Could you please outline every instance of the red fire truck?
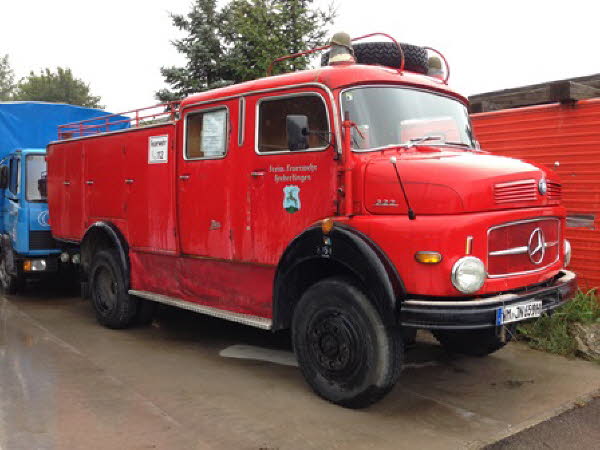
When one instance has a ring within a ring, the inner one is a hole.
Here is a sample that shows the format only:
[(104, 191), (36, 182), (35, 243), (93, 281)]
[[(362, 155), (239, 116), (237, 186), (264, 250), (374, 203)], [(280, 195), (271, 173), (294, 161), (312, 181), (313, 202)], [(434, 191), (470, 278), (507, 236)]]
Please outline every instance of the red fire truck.
[(560, 181), (551, 170), (522, 161), (491, 155), (479, 149), (472, 132), (465, 98), (448, 87), (447, 76), (428, 74), (428, 50), (395, 42), (331, 46), (329, 65), (317, 69), (269, 77), (201, 93), (167, 106), (166, 118), (143, 121), (144, 111), (138, 111), (130, 129), (111, 131), (109, 115), (104, 128), (82, 122), (61, 127), (62, 139), (48, 146), (48, 196), (53, 235), (66, 246), (76, 246), (98, 321), (109, 328), (123, 328), (149, 319), (157, 302), (265, 329), (290, 329), (295, 352), (306, 381), (322, 398), (347, 407), (364, 407), (383, 397), (396, 384), (402, 365), (403, 343), (415, 329), (429, 329), (448, 350), (474, 355), (486, 355), (504, 346), (515, 323), (548, 312), (570, 298), (577, 284), (573, 273), (564, 269), (571, 254), (564, 237), (565, 211), (560, 205)]

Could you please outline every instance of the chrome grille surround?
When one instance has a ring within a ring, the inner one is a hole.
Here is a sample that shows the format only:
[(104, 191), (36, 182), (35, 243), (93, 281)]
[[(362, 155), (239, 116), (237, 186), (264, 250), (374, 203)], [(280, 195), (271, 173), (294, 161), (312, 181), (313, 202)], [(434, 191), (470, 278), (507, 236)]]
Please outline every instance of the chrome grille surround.
[[(487, 243), (489, 247), (490, 233), (497, 229), (526, 223), (548, 221), (556, 221), (558, 239), (556, 241), (546, 242), (546, 247), (560, 245), (561, 237), (560, 219), (556, 217), (540, 217), (510, 222), (490, 227), (487, 232)], [(500, 274), (488, 274), (487, 278), (499, 278), (511, 276), (516, 276), (539, 272), (544, 270), (557, 262), (560, 258), (560, 249), (558, 249), (556, 258), (554, 260), (534, 269), (526, 271), (512, 272)], [(487, 252), (486, 270), (489, 266), (489, 258), (495, 256), (516, 255), (528, 253), (529, 247), (529, 242), (525, 242), (523, 246), (491, 252)]]

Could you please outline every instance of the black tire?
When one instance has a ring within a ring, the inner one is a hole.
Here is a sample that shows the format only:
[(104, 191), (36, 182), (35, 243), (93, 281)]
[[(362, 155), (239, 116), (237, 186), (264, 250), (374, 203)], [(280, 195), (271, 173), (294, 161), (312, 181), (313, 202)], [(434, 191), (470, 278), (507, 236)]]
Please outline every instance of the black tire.
[(432, 332), (435, 337), (446, 350), (452, 353), (456, 353), (480, 357), (486, 356), (504, 347), (511, 339), (514, 332), (514, 328), (509, 328), (506, 333), (506, 341), (504, 342), (497, 336), (494, 328), (478, 330), (460, 331), (450, 331), (434, 330)]
[(147, 325), (151, 323), (155, 315), (157, 308), (158, 304), (152, 301), (140, 299), (138, 299), (137, 311), (134, 320), (135, 324), (140, 325)]
[(399, 329), (385, 326), (376, 309), (365, 294), (345, 280), (338, 278), (329, 278), (315, 284), (304, 293), (295, 309), (292, 324), (292, 341), (301, 371), (307, 382), (318, 395), (331, 402), (349, 408), (364, 408), (381, 399), (393, 388), (400, 374), (403, 355), (403, 346)]
[[(356, 61), (361, 64), (368, 64), (381, 65), (396, 68), (400, 68), (401, 59), (399, 50), (395, 43), (391, 42), (367, 42), (365, 43), (358, 43), (353, 45)], [(428, 58), (427, 51), (422, 47), (404, 43), (400, 43), (404, 55), (405, 61), (404, 69), (408, 71), (427, 74), (428, 70)], [(329, 52), (322, 54), (321, 65), (326, 66), (329, 60)]]
[(91, 298), (98, 322), (106, 327), (116, 329), (125, 328), (133, 324), (137, 309), (137, 300), (128, 294), (128, 283), (124, 276), (124, 272), (117, 253), (112, 250), (102, 250), (94, 255), (89, 276)]
[(23, 274), (18, 270), (16, 274), (10, 273), (7, 264), (6, 257), (6, 253), (7, 249), (0, 252), (0, 288), (4, 294), (15, 295), (25, 287), (25, 279)]

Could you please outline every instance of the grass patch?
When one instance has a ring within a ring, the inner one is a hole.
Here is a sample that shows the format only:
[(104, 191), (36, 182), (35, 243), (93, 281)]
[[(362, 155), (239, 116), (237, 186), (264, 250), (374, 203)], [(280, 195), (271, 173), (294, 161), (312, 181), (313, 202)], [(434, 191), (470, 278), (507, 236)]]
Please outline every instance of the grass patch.
[(585, 324), (600, 322), (600, 303), (597, 298), (595, 291), (592, 290), (586, 293), (579, 291), (574, 299), (557, 308), (551, 316), (545, 315), (530, 323), (522, 324), (517, 327), (517, 336), (527, 341), (530, 347), (548, 352), (571, 357), (575, 356), (576, 345), (574, 339), (569, 333), (569, 326), (573, 323), (577, 322)]

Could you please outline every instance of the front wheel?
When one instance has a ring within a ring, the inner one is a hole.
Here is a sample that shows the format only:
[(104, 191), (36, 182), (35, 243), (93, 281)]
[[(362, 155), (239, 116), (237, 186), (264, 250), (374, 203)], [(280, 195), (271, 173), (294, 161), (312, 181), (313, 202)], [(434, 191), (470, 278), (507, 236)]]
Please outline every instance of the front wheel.
[(15, 274), (10, 273), (8, 268), (6, 250), (0, 251), (0, 287), (3, 293), (7, 294), (12, 295), (16, 294), (19, 290), (22, 290), (25, 284), (25, 279), (22, 273), (20, 273), (17, 269), (17, 273)]
[(341, 278), (329, 278), (315, 284), (304, 293), (295, 309), (292, 324), (292, 340), (301, 371), (307, 382), (318, 395), (327, 400), (345, 407), (354, 408), (367, 407), (382, 398), (393, 388), (400, 374), (403, 352), (402, 340), (398, 329), (384, 324), (379, 313), (363, 292)]

